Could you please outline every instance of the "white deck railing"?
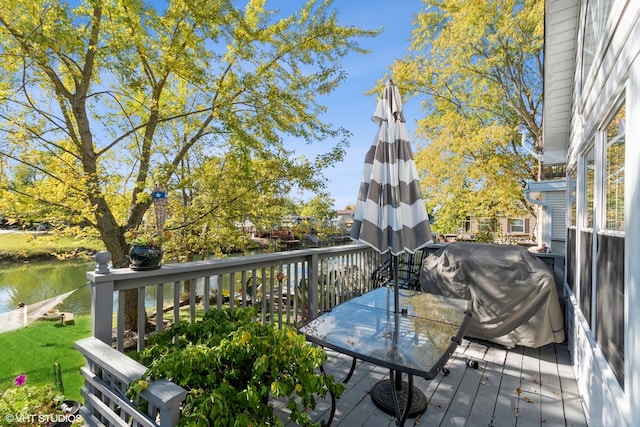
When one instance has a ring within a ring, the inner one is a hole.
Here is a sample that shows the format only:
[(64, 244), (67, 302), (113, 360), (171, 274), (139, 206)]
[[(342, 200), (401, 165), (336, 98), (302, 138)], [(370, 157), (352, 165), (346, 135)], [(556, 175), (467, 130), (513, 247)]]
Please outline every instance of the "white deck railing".
[(81, 392), (85, 401), (79, 412), (83, 419), (84, 425), (93, 426), (171, 427), (176, 427), (180, 417), (181, 405), (186, 396), (186, 391), (179, 386), (164, 379), (149, 382), (147, 389), (142, 392), (141, 396), (147, 403), (145, 412), (125, 396), (130, 383), (137, 380), (143, 376), (147, 368), (94, 337), (88, 337), (75, 342), (75, 348), (82, 353), (86, 360), (85, 366), (80, 369), (85, 382)]
[[(92, 335), (110, 346), (115, 339), (115, 348), (122, 352), (125, 347), (124, 309), (125, 291), (132, 290), (138, 292), (138, 330), (143, 330), (151, 316), (157, 330), (164, 328), (165, 321), (175, 322), (179, 317), (183, 305), (182, 320), (187, 306), (189, 321), (196, 320), (196, 306), (204, 309), (260, 304), (262, 321), (268, 323), (300, 325), (324, 310), (332, 308), (346, 299), (371, 289), (371, 272), (381, 264), (381, 256), (366, 245), (345, 245), (323, 248), (309, 249), (184, 263), (166, 264), (157, 270), (135, 271), (128, 268), (107, 269), (99, 264), (95, 271), (86, 273), (91, 284), (92, 300)], [(137, 351), (144, 348), (144, 334), (138, 334), (136, 341)]]

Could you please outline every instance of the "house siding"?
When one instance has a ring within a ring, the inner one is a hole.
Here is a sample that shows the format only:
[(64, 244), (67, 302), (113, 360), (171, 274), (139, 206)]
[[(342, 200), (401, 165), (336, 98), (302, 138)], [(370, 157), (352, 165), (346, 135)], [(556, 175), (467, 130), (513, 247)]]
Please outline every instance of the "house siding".
[[(566, 276), (573, 282), (566, 289), (569, 295), (566, 320), (569, 333), (568, 339), (579, 389), (583, 399), (589, 424), (593, 426), (625, 426), (640, 425), (640, 310), (640, 223), (638, 216), (640, 205), (640, 119), (640, 2), (633, 0), (610, 0), (610, 10), (601, 39), (593, 45), (597, 48), (587, 75), (580, 75), (583, 47), (581, 37), (584, 31), (584, 17), (589, 0), (580, 0), (579, 30), (576, 39), (575, 71), (571, 107), (570, 134), (566, 149), (568, 170), (579, 166), (591, 143), (596, 142), (596, 154), (601, 149), (602, 130), (622, 101), (626, 107), (624, 178), (625, 230), (612, 234), (621, 240), (623, 261), (612, 270), (605, 266), (608, 261), (598, 257), (598, 241), (593, 238), (601, 232), (602, 223), (595, 222), (596, 229), (592, 230), (581, 225), (580, 216), (586, 215), (585, 205), (578, 205), (578, 229), (568, 232), (568, 268), (576, 269)], [(603, 339), (596, 334), (596, 329), (615, 317), (607, 310), (617, 310), (618, 319), (623, 319), (622, 345), (623, 359), (612, 361), (611, 350), (602, 351)], [(614, 279), (624, 281), (619, 287), (623, 300), (617, 308), (597, 302), (599, 283)], [(563, 0), (547, 0), (546, 37), (561, 36), (550, 24), (549, 11)], [(596, 183), (595, 213), (602, 209), (603, 200)], [(578, 198), (585, 194), (585, 188), (578, 180), (577, 187)], [(554, 73), (548, 67), (545, 72)], [(615, 371), (610, 363), (617, 365)]]
[(553, 207), (551, 225), (552, 228), (551, 233), (552, 238), (551, 245), (552, 251), (555, 253), (566, 254), (566, 225), (565, 221), (566, 211), (566, 194), (563, 190), (562, 192), (549, 192), (545, 194), (545, 201)]
[[(640, 220), (638, 216), (640, 209), (640, 150), (638, 144), (640, 136), (640, 83), (640, 59), (636, 58), (631, 68), (627, 92), (628, 97), (627, 108), (627, 117), (633, 117), (635, 120), (628, 120), (627, 131), (629, 136), (626, 151), (625, 166), (626, 170), (625, 193), (625, 212), (628, 213), (625, 220), (625, 293), (627, 297), (625, 301), (626, 324), (625, 333), (625, 407), (628, 407), (629, 418), (639, 424), (640, 416), (640, 362), (640, 261)], [(640, 49), (640, 35), (637, 30), (635, 36), (628, 42)], [(635, 16), (640, 20), (640, 5), (635, 1)], [(636, 20), (636, 28), (639, 26)]]
[[(535, 237), (540, 242), (544, 242), (550, 247), (552, 252), (558, 254), (566, 254), (566, 234), (567, 232), (565, 220), (566, 212), (566, 194), (564, 181), (562, 181), (562, 190), (550, 189), (538, 189), (532, 190), (533, 196), (535, 193), (535, 199), (540, 201), (537, 210), (539, 219)], [(556, 183), (561, 181), (554, 181)]]

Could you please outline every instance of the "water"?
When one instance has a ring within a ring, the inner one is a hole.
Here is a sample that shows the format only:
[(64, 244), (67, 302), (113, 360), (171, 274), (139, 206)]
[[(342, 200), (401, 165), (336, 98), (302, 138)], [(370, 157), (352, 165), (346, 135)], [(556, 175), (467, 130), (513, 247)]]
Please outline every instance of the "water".
[(18, 303), (32, 304), (75, 289), (79, 289), (67, 298), (58, 309), (78, 314), (89, 314), (91, 308), (90, 287), (86, 278), (86, 272), (95, 269), (95, 262), (84, 260), (59, 260), (55, 261), (37, 261), (21, 263), (0, 264), (0, 313), (8, 312), (18, 307)]
[[(36, 261), (21, 263), (0, 264), (0, 314), (16, 309), (20, 303), (32, 304), (75, 289), (79, 289), (67, 298), (62, 305), (56, 306), (57, 310), (80, 314), (91, 314), (91, 301), (90, 286), (86, 277), (86, 272), (95, 270), (95, 262), (91, 260), (58, 260), (56, 261)], [(155, 307), (155, 287), (146, 288), (145, 305), (148, 307)], [(172, 303), (173, 288), (171, 283), (166, 285), (165, 292), (165, 303)], [(204, 289), (204, 280), (197, 280), (196, 291), (202, 294)], [(213, 278), (211, 286), (215, 286), (218, 278)], [(117, 300), (114, 295), (114, 310), (117, 309)], [(237, 256), (241, 254), (233, 254), (229, 256)]]
[[(16, 309), (20, 303), (31, 304), (77, 289), (78, 290), (65, 299), (64, 303), (55, 307), (58, 310), (77, 314), (91, 314), (91, 300), (90, 285), (86, 277), (86, 272), (95, 270), (95, 262), (83, 260), (62, 260), (60, 261), (42, 261), (14, 264), (0, 265), (0, 314)], [(155, 307), (156, 287), (148, 287), (146, 290), (145, 301), (145, 307)], [(173, 300), (173, 284), (167, 284), (165, 291), (165, 303), (170, 304)], [(196, 292), (203, 293), (204, 287), (204, 280), (200, 279), (196, 283)], [(114, 295), (114, 311), (117, 310), (117, 295)], [(216, 277), (212, 281), (212, 287), (218, 282)]]

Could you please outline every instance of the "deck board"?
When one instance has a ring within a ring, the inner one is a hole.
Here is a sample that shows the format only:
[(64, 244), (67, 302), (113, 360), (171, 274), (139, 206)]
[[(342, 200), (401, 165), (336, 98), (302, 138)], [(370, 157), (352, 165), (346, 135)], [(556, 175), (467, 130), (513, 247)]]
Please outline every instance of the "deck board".
[(468, 426), (489, 426), (494, 424), (494, 411), (501, 382), (502, 374), (502, 369), (504, 362), (504, 357), (501, 364), (484, 361), (480, 366), (482, 370), (482, 376), (476, 398), (473, 404), (471, 413), (469, 414), (468, 421)]
[(523, 354), (519, 402), (519, 413), (518, 424), (535, 425), (541, 425), (541, 417), (540, 372), (539, 349), (524, 348)]
[[(447, 376), (441, 372), (431, 381), (414, 376), (414, 385), (424, 392), (429, 403), (426, 412), (419, 417), (408, 419), (404, 426), (473, 427), (499, 427), (503, 426), (534, 427), (562, 426), (583, 427), (587, 424), (570, 361), (567, 344), (551, 344), (535, 349), (518, 346), (512, 349), (483, 341), (464, 339), (446, 365), (450, 372)], [(359, 360), (354, 375), (348, 383), (346, 391), (337, 402), (336, 411), (332, 425), (344, 427), (364, 426), (371, 427), (392, 427), (396, 425), (394, 417), (385, 413), (375, 406), (369, 395), (371, 387), (379, 380), (388, 378), (388, 370)], [(344, 378), (351, 366), (351, 358), (328, 350), (329, 358), (324, 370), (340, 381)], [(329, 417), (330, 402), (319, 400), (317, 408), (308, 412), (317, 423)], [(286, 420), (286, 409), (274, 402), (282, 421)], [(477, 370), (467, 366), (465, 362), (469, 358), (479, 362)], [(293, 422), (284, 423), (288, 426), (293, 427)]]
[(558, 373), (555, 349), (553, 346), (548, 345), (540, 348), (540, 384), (541, 406), (541, 420), (550, 426), (557, 425), (562, 425), (564, 422), (564, 406), (561, 397), (561, 391), (560, 380)]

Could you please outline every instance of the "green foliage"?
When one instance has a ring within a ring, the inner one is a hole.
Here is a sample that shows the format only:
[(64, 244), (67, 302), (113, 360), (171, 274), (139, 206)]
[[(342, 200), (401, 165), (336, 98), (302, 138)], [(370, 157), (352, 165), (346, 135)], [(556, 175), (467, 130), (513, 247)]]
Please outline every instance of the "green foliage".
[(479, 243), (494, 243), (495, 239), (494, 232), (490, 230), (480, 230), (476, 235), (476, 241)]
[[(0, 426), (6, 425), (15, 426), (29, 426), (33, 425), (33, 421), (30, 417), (34, 415), (48, 415), (55, 414), (59, 403), (62, 399), (57, 393), (52, 384), (45, 384), (41, 385), (25, 385), (12, 387), (0, 392), (0, 414), (4, 414), (0, 420)], [(5, 424), (7, 415), (13, 416), (24, 421), (10, 422)]]
[(148, 227), (142, 226), (135, 230), (131, 229), (124, 234), (128, 244), (133, 245), (160, 247), (172, 236), (168, 231), (159, 231), (154, 227)]
[(14, 261), (18, 261), (26, 259), (46, 259), (54, 257), (60, 259), (76, 257), (80, 256), (90, 258), (95, 251), (103, 249), (103, 242), (87, 233), (81, 233), (44, 234), (24, 232), (12, 232), (3, 234), (0, 240), (0, 261), (10, 260)]
[[(417, 15), (413, 35), (411, 56), (397, 61), (393, 66), (393, 77), (407, 99), (417, 96), (425, 113), (418, 121), (417, 136), (422, 140), (415, 157), (425, 191), (428, 209), (435, 217), (434, 232), (456, 232), (465, 216), (494, 217), (522, 215), (527, 210), (521, 185), (526, 181), (536, 179), (536, 162), (521, 145), (528, 144), (530, 151), (540, 152), (541, 146), (542, 110), (543, 0), (494, 0), (483, 2), (462, 2), (455, 0), (424, 1), (429, 7)], [(523, 141), (519, 132), (525, 128), (530, 137)]]
[(302, 205), (300, 212), (302, 217), (311, 217), (321, 221), (327, 221), (332, 219), (336, 216), (336, 212), (333, 208), (334, 200), (328, 194), (318, 194), (309, 201)]
[(237, 225), (248, 219), (259, 228), (270, 230), (289, 209), (291, 204), (287, 196), (297, 182), (313, 188), (318, 184), (312, 178), (315, 174), (313, 166), (309, 162), (292, 159), (286, 150), (279, 148), (268, 153), (249, 147), (232, 146), (224, 156), (204, 157), (191, 167), (190, 174), (180, 181), (180, 197), (172, 197), (169, 201), (169, 218), (164, 228), (172, 233), (172, 238), (165, 247), (169, 256), (175, 255), (196, 254), (204, 258), (211, 253), (221, 256), (231, 250), (246, 250), (251, 242)]
[[(88, 223), (99, 232), (116, 265), (123, 263), (127, 247), (123, 233), (141, 224), (153, 202), (150, 196), (156, 183), (167, 187), (171, 197), (182, 203), (178, 217), (191, 221), (182, 243), (201, 249), (212, 246), (237, 245), (237, 234), (212, 233), (205, 242), (201, 240), (223, 223), (225, 232), (249, 216), (243, 203), (205, 206), (216, 190), (212, 185), (198, 202), (192, 174), (205, 171), (207, 159), (216, 159), (216, 169), (207, 181), (223, 181), (222, 190), (233, 188), (260, 196), (252, 210), (262, 216), (273, 206), (259, 201), (285, 194), (293, 187), (314, 191), (324, 185), (323, 169), (342, 159), (349, 133), (322, 120), (325, 107), (320, 100), (346, 79), (340, 60), (349, 53), (366, 53), (358, 44), (358, 38), (375, 36), (378, 32), (340, 24), (331, 1), (309, 0), (290, 16), (282, 16), (262, 1), (245, 2), (173, 0), (156, 7), (142, 0), (61, 2), (44, 0), (0, 0), (0, 131), (5, 138), (0, 148), (0, 191), (6, 216), (27, 219), (32, 212), (38, 218), (56, 218), (76, 224)], [(337, 141), (316, 158), (293, 158), (282, 149), (282, 139), (291, 136), (310, 142)], [(255, 176), (227, 167), (232, 156), (251, 160), (245, 167), (256, 165), (265, 173), (274, 163), (267, 185), (255, 187)]]
[(344, 384), (336, 383), (332, 376), (325, 376), (317, 370), (328, 359), (324, 349), (310, 344), (292, 328), (261, 324), (255, 321), (257, 314), (256, 308), (211, 310), (206, 313), (201, 322), (176, 324), (150, 337), (148, 347), (137, 356), (142, 363), (150, 368), (143, 379), (132, 384), (128, 393), (136, 399), (147, 380), (166, 378), (185, 388), (188, 392), (179, 425), (217, 426), (283, 425), (268, 402), (270, 396), (287, 399), (287, 407), (291, 412), (290, 419), (300, 425), (311, 425), (304, 408), (315, 408), (317, 396), (326, 397), (331, 390), (339, 396), (344, 389)]

